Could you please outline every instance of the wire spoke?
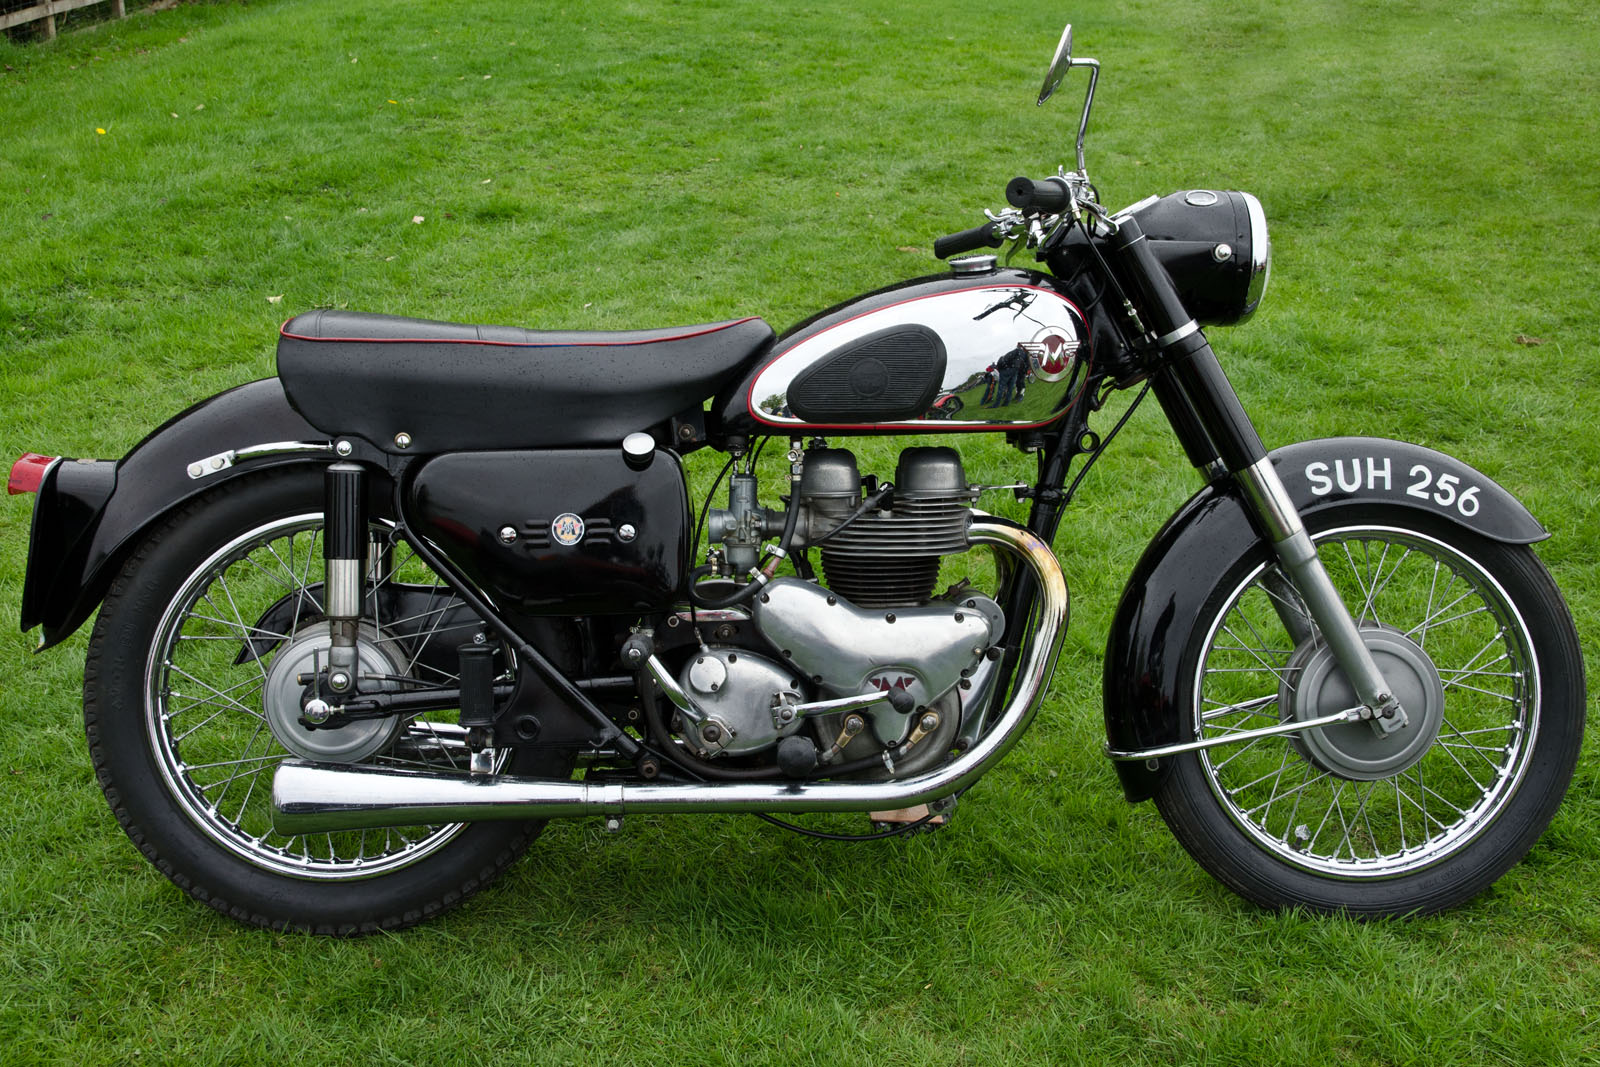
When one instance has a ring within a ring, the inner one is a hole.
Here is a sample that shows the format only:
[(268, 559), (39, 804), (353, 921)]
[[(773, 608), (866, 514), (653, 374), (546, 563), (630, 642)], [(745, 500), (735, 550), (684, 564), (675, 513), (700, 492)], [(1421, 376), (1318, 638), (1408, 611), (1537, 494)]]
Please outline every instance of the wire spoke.
[[(310, 543), (307, 548), (306, 559), (299, 581), (299, 593), (296, 597), (294, 615), (291, 627), (292, 632), (298, 632), (304, 606), (308, 600), (313, 609), (313, 614), (322, 614), (323, 608), (309, 592), (309, 580), (311, 567), (316, 555), (317, 538), (320, 531), (314, 529), (311, 534)], [(290, 543), (292, 560), (293, 539)]]
[(1276, 800), (1278, 795), (1277, 791), (1283, 775), (1289, 764), (1292, 749), (1287, 745), (1283, 745), (1283, 753), (1278, 770), (1273, 780), (1272, 789), (1266, 803), (1262, 808), (1262, 820), (1264, 824), (1266, 813), (1270, 810), (1272, 803)]
[(1405, 830), (1404, 813), (1404, 806), (1400, 788), (1400, 778), (1397, 776), (1391, 779), (1395, 791), (1396, 805), (1396, 816), (1401, 848), (1404, 852), (1408, 847)]
[[(1284, 677), (1278, 668), (1267, 662), (1254, 648), (1248, 650), (1250, 655), (1260, 664), (1260, 668), (1266, 670), (1279, 680), (1280, 684), (1286, 684)], [(1216, 673), (1229, 673), (1246, 670), (1254, 672), (1258, 668), (1224, 668), (1216, 669)], [(1224, 623), (1223, 630), (1232, 638), (1242, 643), (1242, 639)], [(1208, 669), (1208, 673), (1212, 673), (1212, 669)], [(1244, 620), (1249, 623), (1248, 617)]]
[[(1298, 785), (1280, 795), (1284, 797), (1301, 794), (1311, 786), (1331, 777), (1330, 773), (1325, 771), (1319, 773), (1314, 777), (1308, 777), (1313, 767), (1310, 763), (1306, 764), (1308, 778)], [(1267, 805), (1261, 805), (1254, 808), (1246, 809), (1241, 813), (1249, 817)], [(1278, 797), (1275, 797), (1266, 802), (1269, 804)]]
[(266, 755), (217, 761), (206, 763), (185, 765), (185, 770), (191, 771), (249, 764), (254, 764), (274, 760), (280, 760), (284, 758), (282, 753), (277, 753)]
[[(201, 705), (217, 705), (219, 701), (184, 693), (170, 689), (169, 696), (195, 701), (196, 703), (181, 709), (169, 709), (168, 717), (172, 718), (191, 710)], [(247, 691), (240, 696), (253, 696), (255, 692), (263, 685), (260, 679), (252, 677), (220, 691), (218, 695), (227, 698), (243, 687)]]
[(1438, 751), (1442, 751), (1473, 784), (1481, 794), (1485, 791), (1485, 787), (1473, 775), (1462, 762), (1449, 748), (1441, 745), (1436, 747)]
[(1488, 607), (1481, 605), (1468, 611), (1440, 619), (1438, 618), (1427, 620), (1423, 623), (1405, 632), (1404, 636), (1409, 637), (1419, 629), (1425, 626), (1429, 629), (1437, 629), (1442, 626), (1489, 611)]
[(1236, 759), (1249, 752), (1262, 742), (1269, 739), (1269, 737), (1257, 737), (1242, 746), (1220, 763), (1214, 765), (1214, 769), (1219, 772)]
[[(1217, 719), (1234, 714), (1245, 714), (1273, 718), (1277, 716), (1265, 716), (1257, 709), (1277, 703), (1278, 697), (1276, 693), (1233, 704), (1222, 705), (1202, 713), (1202, 720), (1208, 724)], [(1206, 701), (1212, 703), (1216, 701)]]
[[(1265, 575), (1258, 588), (1271, 600), (1274, 601), (1285, 610), (1311, 622), (1310, 616), (1304, 602), (1297, 597), (1291, 601), (1273, 589), (1273, 582), (1266, 580)], [(1276, 575), (1276, 580), (1292, 591), (1294, 590), (1293, 584), (1275, 564), (1270, 573)]]
[(1460, 676), (1473, 676), (1506, 678), (1520, 681), (1523, 677), (1522, 672), (1510, 671), (1492, 671), (1480, 669), (1448, 668), (1438, 668), (1440, 674), (1450, 674)]
[(264, 720), (263, 716), (223, 691), (217, 689), (179, 667), (175, 665), (168, 665), (171, 671), (211, 692), (216, 697), (230, 707), (258, 719)]
[(1509, 732), (1514, 734), (1522, 730), (1521, 724), (1513, 722), (1504, 725), (1461, 730), (1455, 730), (1456, 735), (1463, 737), (1487, 733), (1505, 733)]
[[(245, 630), (245, 623), (226, 580), (225, 571), (219, 570), (216, 580), (221, 584), (224, 595), (227, 599), (231, 610), (241, 629)], [(255, 642), (245, 642), (244, 647), (248, 649), (264, 683), (267, 675), (265, 666), (261, 662), (259, 651)]]
[(1474, 692), (1493, 698), (1506, 701), (1513, 704), (1521, 703), (1515, 695), (1496, 692), (1455, 680), (1442, 682), (1442, 688), (1446, 690), (1456, 689)]
[[(219, 810), (229, 791), (233, 782), (243, 775), (259, 773), (259, 768), (247, 769), (241, 768), (220, 783), (223, 787), (223, 791), (212, 804), (214, 810)], [(250, 752), (265, 725), (265, 719), (256, 728), (243, 750), (246, 755)], [(217, 783), (201, 788), (202, 793), (216, 787)]]
[(187, 618), (209, 622), (226, 627), (237, 629), (242, 636), (236, 640), (245, 641), (251, 635), (270, 638), (277, 642), (287, 639), (290, 635), (260, 628), (252, 625), (237, 624), (226, 620), (193, 612)]
[(1442, 722), (1442, 728), (1449, 731), (1451, 735), (1460, 739), (1456, 741), (1445, 741), (1442, 736), (1437, 743), (1450, 749), (1459, 749), (1470, 750), (1476, 753), (1489, 764), (1490, 768), (1498, 774), (1501, 769), (1501, 762), (1490, 758), (1487, 754), (1492, 753), (1503, 756), (1507, 751), (1503, 748), (1497, 748), (1478, 745), (1466, 740), (1450, 723), (1447, 717)]
[[(1239, 646), (1213, 645), (1212, 648), (1217, 651), (1248, 652), (1256, 651), (1250, 648)], [(1272, 655), (1286, 657), (1292, 654), (1293, 649), (1264, 648), (1259, 651)]]
[[(1371, 606), (1372, 594), (1367, 582), (1363, 581), (1362, 573), (1363, 568), (1356, 563), (1350, 549), (1350, 542), (1346, 541), (1341, 545), (1345, 558), (1349, 565), (1352, 578), (1363, 595), (1364, 602), (1361, 611), (1355, 615), (1358, 623), (1367, 616), (1367, 609)], [(1370, 558), (1367, 554), (1367, 548), (1368, 542), (1362, 542), (1364, 557), (1367, 561), (1366, 572), (1369, 576), (1371, 572)]]
[(1340, 780), (1324, 813), (1316, 828), (1311, 834), (1306, 843), (1307, 849), (1313, 849), (1329, 819), (1335, 813), (1340, 795), (1347, 784), (1345, 780)]
[[(1376, 600), (1400, 572), (1407, 559), (1412, 555), (1413, 550), (1407, 546), (1404, 552), (1391, 569), (1386, 577), (1382, 577), (1381, 581), (1376, 583), (1369, 595), (1366, 608), (1371, 611), (1371, 616), (1374, 622), (1381, 622), (1376, 609)], [(1379, 563), (1379, 573), (1381, 577), (1381, 569), (1384, 560), (1381, 556)], [(1390, 546), (1386, 541), (1384, 551), (1385, 558)]]

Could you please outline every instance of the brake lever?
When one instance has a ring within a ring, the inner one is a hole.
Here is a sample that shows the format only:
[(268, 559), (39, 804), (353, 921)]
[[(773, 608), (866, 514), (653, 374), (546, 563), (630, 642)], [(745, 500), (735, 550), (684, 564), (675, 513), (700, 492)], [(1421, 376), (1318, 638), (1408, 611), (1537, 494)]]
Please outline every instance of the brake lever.
[(996, 234), (1004, 240), (1013, 239), (1025, 221), (1023, 214), (1015, 208), (1006, 208), (997, 213), (988, 209), (983, 210), (985, 217), (992, 223), (996, 224)]

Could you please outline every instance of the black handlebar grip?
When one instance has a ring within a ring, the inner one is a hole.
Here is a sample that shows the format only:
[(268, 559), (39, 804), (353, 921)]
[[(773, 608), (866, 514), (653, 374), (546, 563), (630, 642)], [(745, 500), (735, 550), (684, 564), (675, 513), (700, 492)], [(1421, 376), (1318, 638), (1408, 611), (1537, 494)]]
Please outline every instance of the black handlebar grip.
[(999, 248), (1003, 242), (995, 230), (995, 224), (990, 222), (961, 232), (940, 237), (934, 243), (933, 250), (937, 258), (944, 259), (950, 256), (984, 247)]
[(1050, 214), (1059, 214), (1068, 207), (1069, 201), (1066, 184), (1058, 179), (1048, 178), (1037, 181), (1024, 177), (1017, 177), (1006, 186), (1006, 198), (1012, 206), (1024, 211), (1037, 211)]

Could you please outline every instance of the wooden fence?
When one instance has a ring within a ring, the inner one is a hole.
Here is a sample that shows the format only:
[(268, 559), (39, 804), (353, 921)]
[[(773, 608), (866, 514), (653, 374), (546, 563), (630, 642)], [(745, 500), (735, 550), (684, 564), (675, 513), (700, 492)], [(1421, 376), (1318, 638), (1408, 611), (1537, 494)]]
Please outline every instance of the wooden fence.
[(48, 39), (57, 36), (56, 15), (98, 3), (110, 2), (111, 14), (117, 18), (125, 17), (125, 0), (42, 0), (32, 6), (0, 14), (0, 31), (40, 20), (45, 22), (44, 36)]

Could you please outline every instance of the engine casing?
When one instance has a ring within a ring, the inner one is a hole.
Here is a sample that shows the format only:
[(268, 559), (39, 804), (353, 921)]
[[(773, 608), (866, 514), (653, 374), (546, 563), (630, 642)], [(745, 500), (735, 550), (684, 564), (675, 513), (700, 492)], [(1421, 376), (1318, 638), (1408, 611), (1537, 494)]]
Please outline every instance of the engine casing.
[[(990, 597), (968, 593), (957, 600), (887, 611), (861, 608), (809, 582), (784, 577), (768, 584), (754, 607), (754, 619), (758, 629), (794, 667), (829, 696), (845, 696), (877, 690), (903, 689), (913, 697), (916, 707), (926, 707), (948, 693), (975, 670), (1004, 632), (1004, 613)], [(889, 745), (905, 738), (915, 712), (897, 713), (887, 703), (877, 706), (869, 716), (879, 741)]]

